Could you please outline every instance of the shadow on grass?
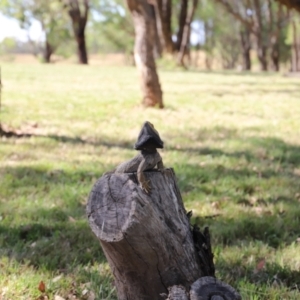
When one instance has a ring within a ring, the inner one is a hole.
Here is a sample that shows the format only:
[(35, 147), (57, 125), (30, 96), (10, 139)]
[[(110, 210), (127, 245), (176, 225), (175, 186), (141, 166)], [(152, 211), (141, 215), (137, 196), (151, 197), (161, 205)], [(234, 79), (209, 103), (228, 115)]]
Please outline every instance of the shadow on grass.
[[(251, 160), (256, 162), (263, 161), (268, 161), (270, 165), (277, 163), (275, 162), (292, 164), (296, 166), (300, 164), (300, 146), (287, 143), (280, 138), (266, 137), (244, 136), (235, 130), (220, 127), (216, 127), (212, 130), (201, 129), (196, 132), (193, 139), (197, 141), (204, 141), (207, 139), (214, 141), (227, 141), (229, 140), (238, 141), (245, 146), (249, 146), (250, 150), (234, 151), (227, 151), (223, 149), (206, 147), (200, 148), (186, 147), (182, 146), (178, 147), (168, 147), (168, 149), (173, 150), (187, 152), (194, 152), (200, 155), (210, 155), (214, 157), (223, 156), (228, 156), (238, 158), (244, 157), (250, 162)], [(256, 130), (256, 128), (251, 128), (252, 132)], [(192, 140), (189, 144), (193, 144)]]
[[(0, 227), (0, 234), (3, 245), (0, 252), (1, 256), (7, 256), (20, 262), (27, 262), (36, 267), (41, 267), (53, 271), (67, 272), (72, 272), (72, 269), (78, 265), (89, 265), (95, 262), (102, 263), (106, 260), (99, 245), (86, 222), (78, 221), (62, 221), (58, 222), (56, 218), (52, 219), (48, 217), (46, 224), (41, 224), (43, 221), (38, 220), (27, 225), (14, 227), (2, 225)], [(37, 209), (34, 213), (38, 216), (41, 210)]]
[[(276, 162), (300, 165), (300, 146), (289, 144), (278, 138), (264, 137), (248, 137), (246, 138), (239, 134), (236, 130), (223, 127), (216, 127), (212, 129), (201, 129), (196, 132), (189, 144), (193, 144), (194, 140), (199, 141), (209, 139), (213, 141), (234, 140), (240, 140), (254, 148), (262, 150), (261, 153), (256, 155), (253, 151), (236, 151), (230, 152), (222, 149), (206, 147), (186, 147), (184, 146), (176, 147), (166, 144), (166, 150), (186, 152), (192, 152), (201, 155), (210, 155), (214, 157), (221, 156), (229, 156), (239, 158), (244, 157), (249, 160), (268, 159), (271, 164)], [(133, 150), (133, 146), (134, 142), (116, 140), (112, 139), (108, 140), (104, 140), (95, 138), (90, 139), (86, 138), (55, 135), (36, 135), (36, 137), (42, 137), (49, 138), (62, 143), (79, 144), (87, 144), (95, 146), (102, 146), (110, 148), (131, 149)], [(259, 129), (251, 128), (252, 131)], [(170, 134), (167, 138), (172, 139)], [(132, 154), (136, 153), (134, 150)], [(259, 155), (262, 157), (257, 157)]]
[[(62, 170), (50, 171), (42, 167), (23, 166), (19, 167), (0, 167), (0, 173), (4, 174), (0, 194), (0, 215), (1, 219), (0, 228), (0, 256), (7, 256), (20, 262), (27, 262), (35, 267), (40, 267), (54, 272), (59, 271), (67, 273), (71, 273), (76, 266), (93, 264), (94, 262), (101, 263), (106, 261), (99, 243), (89, 227), (85, 212), (85, 203), (93, 182), (98, 176), (87, 170), (68, 172)], [(51, 200), (51, 205), (43, 204)]]
[[(216, 268), (218, 271), (217, 277), (221, 278), (222, 280), (238, 289), (243, 297), (243, 299), (250, 299), (250, 294), (252, 294), (254, 298), (253, 299), (280, 299), (276, 297), (274, 298), (270, 294), (270, 290), (266, 287), (273, 287), (276, 294), (276, 288), (280, 287), (282, 288), (286, 288), (286, 294), (290, 294), (291, 298), (289, 297), (285, 299), (298, 299), (299, 294), (300, 271), (292, 270), (291, 268), (282, 266), (277, 263), (266, 263), (262, 269), (258, 270), (256, 264), (255, 264), (250, 267), (241, 261), (228, 263), (223, 258), (216, 263)], [(260, 298), (256, 297), (260, 294)]]
[[(195, 132), (193, 138), (197, 140), (228, 141), (228, 140), (239, 141), (242, 150), (229, 150), (225, 148), (173, 146), (172, 144), (167, 145), (167, 151), (183, 152), (199, 157), (199, 165), (193, 165), (186, 163), (174, 167), (179, 180), (180, 189), (185, 199), (191, 192), (197, 196), (197, 200), (191, 200), (191, 206), (206, 201), (208, 196), (214, 202), (219, 202), (220, 208), (227, 212), (209, 220), (202, 215), (194, 216), (193, 221), (202, 226), (209, 225), (212, 236), (213, 248), (238, 245), (242, 242), (258, 241), (273, 249), (279, 249), (296, 241), (299, 235), (300, 219), (299, 199), (295, 196), (299, 191), (300, 172), (295, 172), (300, 166), (300, 146), (289, 144), (278, 138), (249, 137), (241, 136), (238, 131), (227, 128), (217, 127), (212, 129), (202, 129)], [(72, 265), (106, 261), (99, 244), (88, 226), (83, 205), (78, 198), (87, 196), (92, 186), (93, 179), (102, 175), (94, 174), (92, 169), (81, 170), (74, 172), (52, 172), (44, 168), (19, 166), (1, 168), (1, 173), (9, 177), (5, 184), (7, 198), (18, 192), (31, 199), (32, 195), (29, 187), (34, 187), (36, 192), (43, 196), (53, 189), (57, 191), (56, 197), (62, 197), (63, 201), (57, 207), (42, 209), (33, 204), (26, 211), (28, 221), (26, 225), (14, 226), (5, 221), (6, 212), (2, 213), (4, 220), (0, 224), (0, 240), (3, 244), (0, 254), (14, 258), (20, 261), (26, 260), (35, 266), (43, 266), (50, 270), (68, 270), (72, 273)], [(249, 282), (269, 282), (278, 272), (285, 285), (292, 288), (300, 273), (277, 265), (268, 266), (267, 273), (260, 272), (258, 277), (245, 266), (223, 261), (216, 266), (224, 276), (234, 272), (227, 282), (230, 283), (242, 277)], [(132, 145), (129, 141), (88, 139), (52, 135), (47, 137), (57, 141), (74, 145), (79, 144), (91, 144), (96, 146), (115, 147), (123, 149), (132, 149)], [(64, 198), (64, 193), (74, 188), (81, 191)], [(211, 158), (209, 164), (200, 165), (207, 157)], [(8, 211), (17, 217), (18, 211), (12, 208)], [(186, 143), (193, 146), (193, 139)], [(231, 214), (230, 209), (238, 211)], [(231, 164), (222, 163), (229, 160)]]

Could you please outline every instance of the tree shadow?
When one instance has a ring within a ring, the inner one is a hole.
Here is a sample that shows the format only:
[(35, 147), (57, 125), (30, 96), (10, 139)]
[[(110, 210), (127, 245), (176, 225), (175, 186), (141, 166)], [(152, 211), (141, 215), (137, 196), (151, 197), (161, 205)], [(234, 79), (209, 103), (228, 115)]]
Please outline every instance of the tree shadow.
[[(49, 171), (45, 168), (30, 166), (0, 167), (1, 174), (8, 176), (5, 182), (5, 190), (0, 191), (1, 199), (1, 205), (0, 214), (1, 218), (0, 229), (0, 256), (6, 256), (19, 262), (25, 262), (35, 267), (42, 267), (50, 271), (57, 272), (71, 273), (75, 265), (87, 265), (95, 263), (102, 263), (106, 261), (99, 243), (90, 229), (85, 214), (85, 201), (97, 173), (81, 170), (75, 172), (57, 171)], [(22, 198), (18, 204), (9, 201), (15, 194)], [(50, 198), (54, 200), (51, 206), (42, 204), (41, 198), (46, 200)], [(76, 195), (71, 191), (77, 189)]]
[[(26, 225), (18, 226), (14, 227), (2, 225), (0, 227), (0, 234), (3, 245), (0, 252), (1, 256), (6, 256), (19, 262), (25, 262), (35, 267), (42, 267), (50, 271), (57, 272), (72, 273), (75, 261), (77, 265), (87, 265), (95, 263), (102, 263), (106, 261), (101, 248), (91, 231), (87, 223), (79, 220), (73, 220), (57, 221), (57, 217), (50, 217), (58, 212), (61, 216), (62, 212), (48, 210), (46, 214), (39, 209), (33, 212), (37, 221)], [(47, 225), (43, 225), (41, 220), (37, 217), (41, 213), (46, 215), (47, 219)]]
[[(298, 271), (274, 262), (270, 263), (266, 262), (262, 268), (258, 270), (257, 266), (258, 260), (249, 268), (245, 267), (241, 261), (233, 262), (229, 262), (221, 258), (216, 264), (216, 268), (218, 271), (217, 277), (221, 278), (221, 280), (226, 277), (226, 283), (231, 285), (240, 290), (241, 295), (249, 299), (249, 293), (254, 296), (261, 295), (260, 299), (270, 299), (270, 296), (267, 291), (261, 288), (262, 283), (268, 284), (270, 286), (277, 287), (281, 286), (287, 288), (287, 292), (293, 293), (295, 295), (299, 293), (300, 271)], [(237, 277), (243, 280), (247, 279), (247, 289), (243, 292), (243, 287), (240, 282), (237, 281)], [(295, 298), (287, 298), (290, 299), (297, 299)]]
[[(212, 237), (212, 247), (236, 246), (243, 242), (259, 241), (274, 249), (293, 243), (299, 235), (300, 222), (299, 217), (299, 200), (295, 195), (299, 189), (300, 173), (295, 172), (300, 163), (300, 147), (275, 137), (245, 136), (236, 130), (224, 127), (194, 130), (192, 139), (187, 137), (187, 145), (194, 145), (193, 140), (209, 140), (219, 142), (231, 140), (242, 141), (240, 150), (202, 146), (177, 146), (172, 135), (166, 137), (170, 142), (166, 147), (166, 152), (171, 151), (189, 154), (199, 158), (199, 164), (182, 163), (174, 166), (183, 198), (190, 193), (194, 193), (199, 200), (192, 200), (191, 206), (207, 202), (206, 198), (211, 197), (223, 207), (239, 207), (239, 212), (232, 217), (218, 212), (211, 218), (207, 215), (195, 215), (191, 221), (202, 227), (208, 224)], [(72, 263), (87, 264), (95, 262), (102, 263), (106, 261), (97, 240), (91, 231), (86, 220), (84, 204), (78, 199), (87, 196), (95, 177), (100, 177), (101, 173), (90, 166), (72, 171), (50, 171), (46, 168), (29, 166), (1, 167), (1, 173), (11, 177), (6, 183), (5, 197), (8, 198), (16, 192), (21, 193), (30, 200), (32, 196), (29, 187), (35, 186), (42, 197), (52, 190), (62, 189), (58, 194), (78, 186), (85, 186), (74, 198), (73, 202), (45, 209), (32, 204), (25, 210), (12, 208), (7, 210), (11, 214), (10, 219), (27, 213), (28, 224), (12, 226), (6, 219), (6, 212), (1, 208), (4, 219), (0, 224), (0, 235), (2, 243), (0, 255), (10, 257), (22, 262), (27, 260), (34, 266), (44, 265), (49, 271), (63, 270), (72, 273)], [(95, 138), (87, 139), (56, 135), (42, 136), (62, 143), (77, 144), (87, 144), (96, 146), (115, 147), (122, 149), (132, 149), (132, 142), (113, 138), (104, 140)], [(270, 275), (277, 271), (286, 274), (287, 286), (294, 284), (293, 277), (298, 278), (300, 273), (274, 266), (274, 272), (270, 265)], [(216, 266), (224, 275), (231, 268), (236, 273), (241, 267), (224, 262)], [(268, 195), (260, 195), (260, 186), (266, 183), (270, 185)], [(251, 282), (256, 282), (251, 276), (246, 269), (242, 275)], [(225, 165), (220, 158), (233, 160), (232, 165)], [(200, 164), (208, 157), (212, 159), (209, 164)], [(237, 279), (233, 274), (232, 280)]]

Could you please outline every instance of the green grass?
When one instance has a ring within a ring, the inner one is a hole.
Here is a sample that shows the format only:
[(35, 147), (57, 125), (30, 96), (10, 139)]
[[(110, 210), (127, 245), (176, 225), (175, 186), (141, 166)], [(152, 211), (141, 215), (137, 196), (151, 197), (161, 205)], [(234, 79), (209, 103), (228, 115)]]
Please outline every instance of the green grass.
[(87, 197), (96, 179), (119, 163), (136, 154), (132, 147), (142, 124), (146, 119), (154, 123), (166, 144), (162, 154), (165, 165), (175, 169), (186, 208), (195, 212), (191, 221), (210, 228), (218, 278), (234, 286), (245, 299), (300, 299), (300, 135), (300, 98), (299, 79), (272, 74), (213, 73), (161, 70), (160, 75), (164, 92), (165, 110), (145, 109), (139, 105), (141, 97), (136, 69), (128, 67), (88, 67), (73, 65), (20, 65), (7, 63), (2, 65), (3, 88), (1, 121), (6, 125), (35, 133), (31, 138), (1, 138), (0, 150), (0, 299), (36, 299), (42, 294), (37, 288), (42, 280), (46, 286), (46, 294), (52, 299), (55, 294), (68, 299), (86, 299), (95, 295), (97, 299), (116, 299), (112, 276), (98, 242), (88, 226), (85, 211)]

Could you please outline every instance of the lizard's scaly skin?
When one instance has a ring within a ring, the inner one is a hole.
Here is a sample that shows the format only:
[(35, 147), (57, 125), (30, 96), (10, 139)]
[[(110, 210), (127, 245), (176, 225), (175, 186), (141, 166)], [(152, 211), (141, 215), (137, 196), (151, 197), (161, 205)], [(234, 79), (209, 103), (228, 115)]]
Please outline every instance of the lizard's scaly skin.
[(126, 173), (137, 172), (137, 175), (139, 183), (142, 189), (147, 193), (149, 193), (151, 189), (149, 182), (147, 181), (146, 180), (142, 171), (154, 169), (157, 164), (158, 169), (162, 171), (164, 169), (162, 159), (159, 153), (160, 152), (149, 152), (143, 151), (140, 153), (132, 159), (123, 163), (122, 163), (116, 168), (115, 173)]

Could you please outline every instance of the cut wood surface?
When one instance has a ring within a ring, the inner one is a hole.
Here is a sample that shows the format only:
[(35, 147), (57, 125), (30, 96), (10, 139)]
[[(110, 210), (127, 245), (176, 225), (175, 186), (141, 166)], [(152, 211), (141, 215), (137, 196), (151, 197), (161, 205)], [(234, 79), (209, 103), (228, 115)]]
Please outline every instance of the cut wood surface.
[(202, 275), (199, 259), (193, 241), (191, 229), (177, 184), (173, 169), (168, 169), (163, 173), (155, 171), (144, 172), (146, 179), (150, 181), (152, 187), (151, 195), (147, 195), (138, 185), (135, 173), (118, 174), (114, 173), (103, 175), (95, 184), (90, 194), (87, 210), (90, 225), (93, 231), (98, 238), (109, 263), (115, 279), (115, 283), (119, 300), (152, 299), (150, 300), (162, 299), (160, 293), (168, 293), (168, 287), (175, 285), (181, 285), (188, 289)]

